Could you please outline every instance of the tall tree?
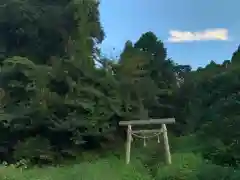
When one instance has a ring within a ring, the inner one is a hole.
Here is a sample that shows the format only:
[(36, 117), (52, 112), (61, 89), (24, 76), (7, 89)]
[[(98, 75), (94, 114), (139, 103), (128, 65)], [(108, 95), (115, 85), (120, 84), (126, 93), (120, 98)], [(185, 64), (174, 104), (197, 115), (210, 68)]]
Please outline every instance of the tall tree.
[(174, 66), (173, 62), (169, 59), (167, 57), (167, 53), (166, 48), (165, 48), (163, 43), (159, 40), (155, 34), (151, 32), (148, 32), (143, 34), (135, 44), (134, 48), (138, 49), (145, 54), (147, 61), (148, 59), (148, 64), (147, 69), (150, 74), (151, 78), (154, 82), (155, 84), (158, 88), (157, 99), (158, 97), (158, 103), (154, 105), (151, 108), (150, 116), (160, 117), (161, 116), (170, 116), (171, 114), (171, 104), (169, 95), (171, 94), (173, 88), (176, 84), (176, 76), (174, 72)]
[[(3, 19), (0, 23), (1, 34), (2, 64), (0, 73), (1, 83), (1, 87), (5, 92), (4, 105), (1, 110), (0, 122), (3, 132), (8, 133), (0, 143), (7, 142), (4, 146), (9, 154), (15, 147), (18, 158), (25, 149), (32, 150), (33, 154), (29, 152), (22, 155), (29, 154), (29, 157), (37, 155), (33, 147), (27, 147), (27, 145), (31, 146), (36, 135), (49, 141), (42, 140), (46, 143), (46, 151), (49, 144), (55, 146), (55, 149), (62, 150), (81, 144), (85, 141), (92, 143), (93, 141), (85, 138), (88, 137), (104, 137), (107, 131), (111, 129), (112, 118), (120, 106), (118, 101), (114, 101), (117, 97), (116, 87), (114, 87), (114, 83), (105, 72), (96, 69), (94, 65), (94, 60), (98, 52), (96, 45), (103, 40), (103, 32), (99, 20), (98, 3), (95, 1), (75, 0), (69, 1), (60, 0), (56, 1), (40, 1), (36, 0), (30, 1), (13, 0), (4, 2), (0, 15)], [(18, 140), (23, 141), (23, 145), (16, 143)], [(107, 91), (113, 86), (113, 91)], [(59, 136), (64, 138), (59, 142)], [(37, 137), (36, 141), (40, 141)], [(38, 153), (43, 152), (39, 150)]]
[(240, 55), (240, 45), (237, 50), (233, 53), (231, 60), (232, 63), (234, 64), (238, 64), (239, 63)]
[[(39, 63), (43, 63), (48, 62), (50, 56), (64, 56), (69, 55), (68, 49), (69, 39), (71, 38), (76, 40), (76, 36), (78, 36), (81, 29), (82, 29), (82, 34), (85, 24), (84, 20), (90, 22), (87, 28), (91, 38), (97, 40), (97, 42), (101, 42), (103, 38), (103, 32), (99, 20), (98, 4), (94, 1), (76, 0), (67, 1), (69, 0), (46, 1), (34, 0), (5, 0), (1, 2), (1, 11), (0, 15), (1, 19), (0, 26), (0, 41), (1, 43), (0, 48), (1, 58), (16, 56), (22, 56), (27, 57)], [(85, 18), (79, 18), (88, 13)]]

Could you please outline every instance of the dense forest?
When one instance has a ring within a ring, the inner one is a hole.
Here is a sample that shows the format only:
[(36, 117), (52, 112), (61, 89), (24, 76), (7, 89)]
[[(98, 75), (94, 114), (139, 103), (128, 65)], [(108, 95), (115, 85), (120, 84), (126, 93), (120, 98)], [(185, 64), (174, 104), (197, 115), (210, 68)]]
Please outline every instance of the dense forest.
[[(218, 167), (238, 168), (240, 157), (240, 135), (238, 129), (240, 125), (240, 108), (240, 48), (233, 52), (232, 58), (219, 64), (212, 61), (205, 67), (193, 71), (189, 65), (177, 64), (175, 59), (171, 59), (162, 41), (152, 32), (144, 32), (136, 42), (127, 41), (119, 57), (114, 60), (103, 56), (99, 47), (105, 36), (99, 17), (99, 3), (94, 1), (74, 0), (2, 0), (0, 7), (0, 88), (1, 105), (0, 114), (0, 158), (2, 162), (15, 163), (23, 160), (33, 163), (58, 163), (63, 159), (74, 158), (78, 152), (104, 151), (117, 144), (122, 144), (125, 137), (124, 130), (117, 125), (120, 120), (175, 117), (177, 123), (168, 127), (173, 137), (194, 137), (194, 144), (199, 144), (198, 148), (192, 149), (191, 152), (200, 154), (206, 161), (211, 162)], [(208, 170), (210, 173), (217, 168)]]

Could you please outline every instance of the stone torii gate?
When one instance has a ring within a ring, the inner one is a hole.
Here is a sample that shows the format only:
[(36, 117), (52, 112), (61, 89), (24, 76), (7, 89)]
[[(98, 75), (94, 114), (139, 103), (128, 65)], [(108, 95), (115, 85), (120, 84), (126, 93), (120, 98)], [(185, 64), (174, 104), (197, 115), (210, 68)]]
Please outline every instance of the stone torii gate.
[[(165, 151), (166, 161), (167, 164), (171, 164), (171, 155), (170, 151), (168, 138), (166, 124), (170, 124), (175, 123), (175, 118), (168, 118), (164, 119), (154, 119), (142, 120), (124, 121), (120, 121), (119, 124), (121, 126), (126, 126), (128, 127), (127, 132), (126, 151), (126, 164), (129, 164), (130, 162), (131, 149), (132, 135), (135, 134), (143, 134), (156, 133), (163, 134), (164, 146)], [(152, 129), (132, 130), (132, 126), (137, 125), (149, 125), (152, 124), (162, 124), (162, 125), (161, 129)]]

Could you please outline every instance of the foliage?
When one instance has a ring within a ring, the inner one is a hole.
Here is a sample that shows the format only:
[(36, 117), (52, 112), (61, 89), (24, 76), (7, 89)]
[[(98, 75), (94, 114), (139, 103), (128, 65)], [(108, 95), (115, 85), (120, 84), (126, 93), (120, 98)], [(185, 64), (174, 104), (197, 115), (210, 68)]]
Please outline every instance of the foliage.
[(185, 111), (183, 117), (187, 117), (184, 121), (180, 119), (178, 124), (185, 124), (185, 133), (192, 132), (198, 132), (199, 139), (205, 139), (206, 149), (202, 151), (206, 154), (204, 156), (218, 164), (229, 164), (234, 166), (238, 165), (239, 157), (237, 152), (239, 148), (238, 143), (238, 132), (236, 128), (239, 122), (238, 118), (239, 114), (237, 110), (239, 106), (239, 95), (238, 91), (239, 87), (239, 67), (230, 63), (227, 67), (223, 65), (218, 65), (213, 62), (204, 68), (190, 73), (192, 80), (188, 82), (187, 87), (182, 86), (184, 89), (191, 88), (191, 92), (186, 103), (182, 108)]
[[(8, 28), (2, 34), (7, 38), (7, 41), (2, 41), (5, 50), (2, 57), (9, 57), (1, 60), (2, 65), (0, 73), (1, 81), (1, 88), (5, 91), (5, 96), (1, 102), (1, 128), (3, 133), (1, 137), (1, 144), (4, 148), (1, 156), (6, 160), (10, 157), (18, 161), (20, 157), (28, 159), (32, 159), (38, 148), (34, 145), (38, 145), (46, 150), (53, 149), (59, 153), (67, 152), (66, 150), (78, 147), (84, 143), (91, 147), (99, 146), (101, 139), (107, 138), (112, 131), (116, 128), (113, 117), (119, 115), (121, 108), (121, 99), (119, 99), (118, 85), (114, 77), (112, 77), (110, 72), (106, 72), (104, 68), (96, 69), (93, 64), (96, 53), (96, 44), (102, 41), (103, 37), (103, 33), (99, 21), (98, 3), (91, 1), (61, 1), (53, 3), (49, 1), (40, 2), (36, 1), (8, 1), (3, 7), (2, 16), (7, 19), (0, 23), (6, 23), (0, 27)], [(47, 145), (42, 140), (40, 144), (34, 144), (32, 141), (36, 135), (39, 138), (48, 139)], [(12, 29), (22, 29), (21, 33), (11, 31), (13, 34), (6, 34)], [(23, 153), (22, 148), (30, 151), (33, 153)], [(42, 34), (36, 32), (42, 32), (47, 36), (39, 37)], [(19, 140), (26, 143), (17, 144)], [(54, 23), (49, 23), (52, 17)], [(8, 35), (13, 39), (10, 42)], [(17, 47), (17, 41), (21, 49)], [(38, 48), (33, 50), (36, 44)], [(63, 50), (68, 52), (63, 54)], [(33, 20), (36, 24), (32, 25)], [(51, 39), (48, 35), (52, 34)], [(61, 39), (61, 42), (55, 41)], [(6, 12), (11, 15), (7, 16)], [(32, 20), (28, 18), (36, 18)], [(14, 19), (9, 20), (10, 17)]]
[(172, 165), (163, 167), (164, 166), (160, 166), (159, 169), (157, 176), (157, 179), (162, 180), (170, 180), (168, 179), (175, 180), (194, 180), (193, 178), (195, 173), (197, 173), (199, 166), (203, 163), (203, 159), (199, 156), (194, 155), (196, 154), (190, 153), (180, 153), (178, 154), (174, 154), (173, 157), (173, 161), (174, 163)]
[[(34, 163), (36, 163), (40, 161), (40, 163), (45, 161), (48, 162), (53, 162), (54, 156), (54, 155), (51, 148), (52, 148), (49, 141), (40, 137), (36, 137), (34, 138), (32, 137), (27, 139), (23, 142), (18, 142), (15, 147), (14, 156), (15, 159), (18, 160), (26, 160), (31, 161)], [(39, 143), (40, 142), (42, 143)]]
[[(119, 58), (114, 61), (100, 55), (99, 44), (104, 40), (104, 33), (101, 26), (97, 1), (75, 0), (58, 0), (54, 1), (44, 0), (3, 0), (0, 9), (0, 86), (1, 90), (0, 105), (0, 160), (22, 164), (43, 160), (54, 161), (55, 156), (76, 158), (76, 152), (83, 153), (87, 150), (109, 151), (111, 145), (121, 143), (125, 135), (122, 128), (117, 125), (120, 120), (169, 117), (175, 116), (177, 122), (175, 126), (168, 126), (173, 136), (181, 136), (172, 138), (174, 157), (175, 164), (168, 166), (161, 167), (162, 159), (157, 156), (159, 152), (156, 147), (152, 146), (144, 152), (137, 148), (136, 158), (138, 157), (141, 165), (151, 171), (151, 175), (160, 179), (172, 178), (185, 179), (227, 178), (231, 179), (233, 175), (237, 177), (239, 172), (232, 169), (238, 167), (240, 159), (239, 131), (240, 73), (239, 63), (240, 53), (239, 47), (233, 54), (231, 60), (225, 60), (221, 65), (212, 61), (205, 67), (193, 71), (189, 65), (178, 65), (170, 58), (162, 41), (152, 32), (143, 33), (136, 42), (127, 41)], [(96, 174), (106, 171), (105, 180), (113, 176), (110, 172), (115, 172), (104, 160), (97, 163), (93, 156), (94, 167), (102, 170), (96, 170)], [(128, 174), (121, 174), (118, 178), (143, 179), (142, 174), (137, 173), (131, 174), (135, 169), (121, 169)], [(141, 156), (141, 152), (152, 156)], [(81, 167), (83, 175), (87, 170)], [(96, 179), (92, 173), (89, 179)], [(118, 160), (112, 160), (118, 165)], [(92, 163), (84, 165), (90, 167)], [(162, 168), (158, 173), (158, 166)], [(94, 66), (97, 61), (99, 66)], [(148, 174), (145, 179), (150, 179)], [(209, 174), (213, 171), (218, 173)], [(71, 172), (75, 174), (75, 169)]]
[(29, 180), (33, 180), (37, 178), (42, 180), (46, 179), (59, 180), (71, 179), (82, 180), (80, 179), (94, 180), (98, 179), (99, 180), (113, 179), (120, 180), (124, 179), (125, 180), (151, 180), (151, 178), (144, 169), (138, 162), (132, 164), (128, 166), (126, 166), (124, 161), (120, 160), (113, 156), (110, 156), (106, 159), (99, 159), (95, 161), (89, 162), (78, 163), (78, 164), (61, 167), (54, 167), (56, 168), (51, 167), (43, 169), (39, 168), (35, 168), (22, 172), (21, 169), (17, 169), (12, 167), (2, 168), (0, 166), (0, 178), (3, 177), (3, 179), (22, 180), (28, 179)]
[(200, 140), (199, 137), (195, 134), (191, 134), (191, 135), (176, 137), (174, 137), (170, 138), (171, 143), (172, 147), (172, 152), (175, 153), (186, 153), (190, 152), (198, 154), (204, 152), (205, 148), (205, 146), (207, 146), (205, 142)]
[(235, 180), (239, 178), (239, 170), (235, 170), (234, 168), (230, 167), (225, 167), (213, 164), (211, 162), (207, 162), (200, 156), (198, 156), (192, 153), (177, 153), (173, 155), (173, 158), (174, 162), (172, 165), (168, 166), (160, 166), (159, 169), (157, 179), (162, 180), (203, 180), (207, 179), (212, 180), (217, 180), (221, 179), (226, 180)]
[(92, 37), (100, 41), (103, 39), (103, 32), (100, 25), (99, 18), (99, 14), (97, 9), (98, 5), (94, 5), (94, 1), (70, 0), (58, 0), (53, 2), (48, 0), (43, 1), (39, 0), (3, 0), (2, 3), (0, 17), (1, 15), (0, 29), (1, 33), (0, 38), (1, 59), (18, 55), (29, 58), (35, 62), (44, 63), (49, 62), (49, 58), (52, 56), (62, 56), (66, 55), (66, 48), (69, 42), (70, 38), (76, 38), (79, 33), (79, 28), (86, 24), (81, 17), (87, 13), (91, 14), (87, 20), (91, 22), (91, 29), (89, 26), (88, 30)]
[(225, 167), (220, 166), (212, 164), (203, 164), (199, 169), (197, 174), (196, 175), (197, 180), (206, 180), (204, 179), (215, 180), (223, 179), (226, 180), (233, 180), (237, 178), (237, 175), (239, 178), (239, 172), (236, 172), (233, 168)]

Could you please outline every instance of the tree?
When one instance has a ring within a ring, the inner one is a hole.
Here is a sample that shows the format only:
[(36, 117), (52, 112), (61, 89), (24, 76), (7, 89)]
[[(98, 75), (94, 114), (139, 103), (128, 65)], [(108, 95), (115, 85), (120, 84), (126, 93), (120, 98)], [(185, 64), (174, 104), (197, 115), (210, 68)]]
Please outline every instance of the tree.
[[(239, 108), (239, 95), (238, 91), (239, 87), (239, 67), (236, 63), (238, 60), (235, 52), (233, 56), (236, 60), (230, 62), (226, 61), (221, 64), (217, 64), (213, 61), (203, 68), (190, 72), (187, 79), (179, 89), (179, 98), (176, 102), (180, 104), (178, 109), (180, 117), (180, 125), (179, 130), (185, 133), (195, 133), (199, 135), (201, 139), (205, 140), (201, 142), (205, 147), (203, 153), (204, 157), (210, 159), (214, 162), (221, 165), (226, 165), (237, 166), (239, 159), (239, 155), (237, 152), (239, 148), (238, 141), (239, 141), (237, 128), (239, 124), (239, 113), (237, 109)], [(226, 68), (226, 62), (228, 65)]]
[[(90, 40), (93, 46), (93, 41), (100, 42), (103, 40), (103, 32), (99, 20), (98, 3), (93, 1), (77, 0), (73, 0), (69, 1), (63, 0), (52, 1), (28, 0), (23, 1), (19, 0), (10, 0), (2, 2), (5, 6), (1, 6), (0, 39), (1, 44), (0, 46), (1, 58), (2, 60), (7, 57), (16, 56), (21, 56), (26, 57), (37, 63), (46, 63), (51, 56), (64, 56), (69, 55), (69, 39), (76, 40), (76, 36), (79, 36), (79, 31), (85, 29), (83, 27), (85, 23), (84, 21), (89, 21), (88, 29), (90, 36), (94, 39)], [(86, 14), (84, 18), (79, 18)]]
[[(134, 114), (139, 118), (139, 116), (148, 116), (145, 111), (148, 110), (144, 106), (144, 101), (147, 101), (147, 96), (145, 94), (149, 92), (149, 88), (147, 91), (146, 87), (149, 87), (145, 84), (143, 83), (148, 83), (148, 85), (153, 86), (154, 86), (153, 82), (151, 81), (148, 70), (147, 72), (148, 61), (144, 53), (133, 47), (133, 44), (130, 41), (126, 42), (125, 47), (120, 57), (118, 70), (117, 71), (117, 76), (121, 84), (121, 89), (122, 97), (125, 97), (125, 111), (128, 115), (130, 112), (134, 112), (131, 114), (135, 115)], [(135, 118), (137, 117), (133, 117), (131, 118)], [(153, 96), (154, 98), (154, 93)]]
[(240, 49), (238, 46), (238, 48), (233, 54), (231, 60), (232, 64), (238, 64), (240, 57)]
[[(94, 1), (58, 1), (54, 2), (50, 1), (27, 1), (6, 1), (0, 14), (3, 17), (2, 26), (1, 40), (3, 52), (1, 61), (2, 65), (0, 74), (1, 80), (1, 88), (3, 88), (6, 94), (2, 108), (1, 121), (2, 132), (7, 133), (4, 146), (7, 153), (11, 153), (14, 148), (18, 141), (27, 144), (28, 139), (34, 140), (35, 136), (40, 135), (40, 138), (46, 138), (58, 153), (64, 150), (81, 145), (86, 141), (89, 145), (95, 141), (88, 138), (103, 138), (111, 128), (112, 118), (118, 109), (119, 102), (115, 100), (117, 96), (116, 87), (111, 91), (105, 90), (114, 86), (114, 83), (103, 70), (97, 70), (94, 66), (94, 61), (98, 53), (96, 45), (103, 40), (103, 32), (99, 20), (98, 4)], [(61, 141), (58, 137), (62, 137)]]
[(167, 58), (167, 52), (165, 48), (163, 43), (159, 40), (158, 39), (155, 34), (151, 32), (148, 32), (143, 34), (135, 44), (134, 48), (138, 49), (145, 54), (146, 58), (148, 61), (147, 69), (150, 74), (150, 76), (154, 83), (157, 87), (158, 88), (157, 97), (157, 103), (153, 104), (148, 108), (152, 109), (150, 111), (150, 116), (153, 117), (162, 117), (171, 116), (172, 112), (170, 96), (169, 96), (172, 92), (174, 86), (176, 86), (176, 76), (174, 72), (174, 65), (172, 61), (172, 60)]

